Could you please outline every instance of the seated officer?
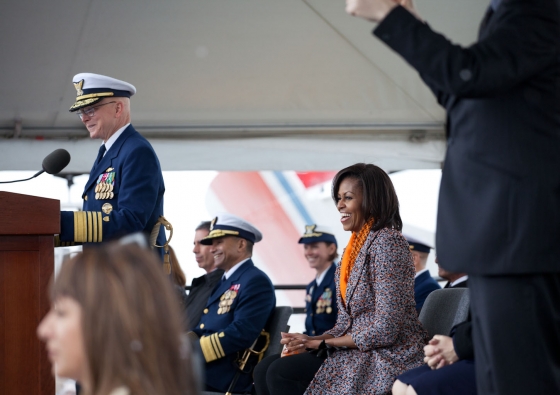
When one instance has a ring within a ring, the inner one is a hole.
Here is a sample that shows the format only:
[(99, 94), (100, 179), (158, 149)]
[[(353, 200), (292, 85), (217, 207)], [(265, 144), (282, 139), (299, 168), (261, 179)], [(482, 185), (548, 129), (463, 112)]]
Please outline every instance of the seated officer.
[[(223, 278), (209, 297), (199, 323), (192, 331), (200, 338), (199, 342), (205, 362), (206, 378), (205, 376), (206, 389), (210, 391), (225, 392), (238, 371), (238, 362), (245, 349), (249, 348), (258, 337), (273, 312), (276, 303), (273, 285), (267, 275), (255, 267), (251, 259), (253, 244), (263, 239), (260, 231), (243, 219), (230, 214), (222, 214), (213, 220), (208, 236), (201, 240), (201, 244), (210, 245), (216, 267), (225, 271)], [(241, 374), (233, 390), (238, 393), (252, 390), (252, 374)]]
[(428, 255), (430, 251), (430, 247), (422, 243), (407, 238), (412, 255), (415, 269), (416, 272), (414, 290), (415, 295), (416, 309), (419, 314), (428, 295), (433, 291), (441, 288), (439, 284), (431, 277), (430, 273), (426, 267)]
[(306, 293), (306, 323), (305, 321), (306, 334), (313, 336), (321, 335), (325, 331), (331, 329), (335, 324), (337, 315), (336, 292), (334, 277), (336, 266), (333, 261), (337, 258), (337, 242), (334, 234), (325, 227), (316, 225), (307, 225), (305, 233), (299, 240), (299, 244), (304, 244), (304, 254), (311, 268), (316, 269), (316, 279), (307, 286)]

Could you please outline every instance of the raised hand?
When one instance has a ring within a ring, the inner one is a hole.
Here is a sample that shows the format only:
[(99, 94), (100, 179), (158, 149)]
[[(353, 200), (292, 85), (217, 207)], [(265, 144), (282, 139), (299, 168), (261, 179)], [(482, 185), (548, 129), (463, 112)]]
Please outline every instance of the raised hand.
[(392, 0), (346, 0), (346, 12), (351, 15), (363, 18), (374, 22), (378, 22), (385, 18), (385, 17), (391, 10), (397, 6), (396, 2)]

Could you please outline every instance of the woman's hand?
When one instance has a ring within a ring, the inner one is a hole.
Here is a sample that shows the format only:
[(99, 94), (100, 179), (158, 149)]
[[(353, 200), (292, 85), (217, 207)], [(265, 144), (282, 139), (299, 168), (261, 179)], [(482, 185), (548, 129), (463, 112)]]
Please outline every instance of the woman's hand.
[(304, 344), (305, 348), (312, 349), (318, 349), (323, 340), (318, 340), (308, 339)]
[(440, 335), (435, 335), (424, 348), (425, 355), (424, 362), (426, 362), (431, 369), (438, 369), (444, 366), (449, 365), (455, 362), (459, 359), (454, 349), (452, 337)]
[(284, 345), (283, 354), (287, 354), (296, 353), (300, 352), (306, 348), (306, 341), (310, 340), (309, 336), (303, 334), (297, 333), (287, 333), (281, 332), (282, 338), (280, 342)]

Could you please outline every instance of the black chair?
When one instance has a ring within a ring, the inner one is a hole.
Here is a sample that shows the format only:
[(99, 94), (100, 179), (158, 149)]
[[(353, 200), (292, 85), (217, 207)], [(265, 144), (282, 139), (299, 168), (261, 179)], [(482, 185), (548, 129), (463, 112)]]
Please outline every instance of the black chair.
[[(293, 311), (292, 307), (288, 306), (278, 306), (275, 309), (265, 328), (259, 337), (250, 349), (246, 350), (244, 356), (248, 357), (252, 354), (259, 355), (259, 361), (267, 356), (280, 353), (282, 348), (280, 342), (281, 336), (280, 332), (288, 332), (289, 328), (288, 321)], [(202, 391), (201, 395), (222, 395), (221, 392)], [(237, 379), (237, 375), (230, 386), (232, 389)], [(234, 394), (228, 391), (225, 395), (242, 395), (240, 394)], [(240, 366), (240, 375), (242, 370), (244, 370), (244, 366)], [(258, 343), (264, 343), (264, 350), (263, 348), (263, 344)]]
[(448, 288), (434, 291), (429, 294), (420, 313), (419, 318), (424, 328), (428, 331), (430, 338), (437, 334), (444, 335), (448, 335), (454, 325), (466, 321), (468, 317), (470, 303), (469, 288)]

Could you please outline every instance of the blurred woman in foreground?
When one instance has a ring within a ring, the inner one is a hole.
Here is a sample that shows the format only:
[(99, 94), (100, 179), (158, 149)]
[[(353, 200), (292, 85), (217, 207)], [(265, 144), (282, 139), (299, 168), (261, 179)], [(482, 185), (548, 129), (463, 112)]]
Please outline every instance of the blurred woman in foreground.
[(38, 327), (38, 337), (44, 341), (56, 375), (80, 381), (83, 395), (196, 395), (188, 346), (181, 339), (180, 312), (177, 299), (169, 280), (162, 272), (161, 263), (151, 252), (134, 245), (108, 244), (102, 247), (89, 250), (64, 263), (58, 276), (51, 286), (52, 308)]
[(385, 394), (390, 391), (396, 376), (407, 370), (421, 365), (423, 361), (423, 347), (429, 338), (417, 318), (414, 299), (414, 268), (408, 244), (401, 233), (402, 226), (396, 193), (389, 177), (382, 169), (371, 164), (356, 164), (338, 172), (333, 181), (332, 197), (340, 214), (343, 229), (353, 232), (335, 276), (337, 292), (338, 314), (335, 326), (320, 336), (309, 336), (301, 334), (285, 334), (282, 343), (286, 345), (288, 354), (305, 348), (312, 352), (288, 356), (272, 363), (266, 373), (267, 388), (257, 390), (259, 395), (269, 393), (273, 395), (288, 394), (336, 395), (345, 394)]

